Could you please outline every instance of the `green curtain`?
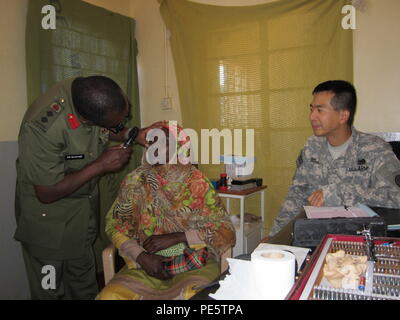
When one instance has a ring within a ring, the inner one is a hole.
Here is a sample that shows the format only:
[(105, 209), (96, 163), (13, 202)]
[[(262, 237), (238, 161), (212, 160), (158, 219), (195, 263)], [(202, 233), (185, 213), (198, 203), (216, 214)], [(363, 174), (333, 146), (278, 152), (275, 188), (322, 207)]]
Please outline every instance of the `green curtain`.
[[(140, 114), (136, 58), (137, 54), (137, 47), (134, 35), (135, 29), (135, 20), (89, 4), (79, 0), (30, 0), (27, 17), (26, 38), (28, 106), (41, 94), (58, 81), (77, 76), (104, 75), (115, 80), (126, 93), (132, 104), (132, 113), (133, 117), (128, 126), (140, 126)], [(140, 163), (142, 148), (135, 145), (130, 162), (122, 171), (104, 176), (100, 181), (100, 233), (95, 245), (98, 269), (102, 271), (101, 252), (109, 242), (104, 231), (104, 217), (114, 200), (118, 191), (121, 180)], [(46, 30), (42, 28), (42, 20), (45, 14), (40, 13), (44, 5), (52, 5), (57, 9), (56, 30)]]
[[(255, 129), (255, 168), (253, 176), (263, 178), (264, 184), (268, 185), (266, 201), (266, 233), (270, 230), (286, 194), (294, 173), (296, 159), (308, 136), (312, 134), (308, 118), (312, 89), (320, 82), (332, 79), (353, 80), (352, 30), (343, 30), (341, 23), (344, 16), (340, 9), (349, 2), (345, 0), (284, 0), (252, 6), (231, 7), (201, 4), (183, 0), (161, 0), (160, 12), (171, 34), (171, 45), (176, 71), (184, 127), (195, 129), (200, 134), (200, 129)], [(224, 169), (222, 165), (199, 165), (209, 177), (216, 178)], [(247, 212), (258, 213), (258, 202), (256, 198), (247, 205)]]

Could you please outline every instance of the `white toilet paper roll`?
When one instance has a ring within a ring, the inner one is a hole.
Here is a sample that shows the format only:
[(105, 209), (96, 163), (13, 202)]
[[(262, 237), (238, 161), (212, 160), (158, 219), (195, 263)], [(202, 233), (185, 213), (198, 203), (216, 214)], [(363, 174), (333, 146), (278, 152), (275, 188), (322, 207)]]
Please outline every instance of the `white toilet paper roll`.
[(253, 284), (257, 293), (261, 299), (270, 300), (283, 300), (286, 296), (294, 284), (295, 272), (295, 255), (287, 251), (279, 250), (267, 249), (254, 252), (251, 255), (251, 262), (253, 274)]

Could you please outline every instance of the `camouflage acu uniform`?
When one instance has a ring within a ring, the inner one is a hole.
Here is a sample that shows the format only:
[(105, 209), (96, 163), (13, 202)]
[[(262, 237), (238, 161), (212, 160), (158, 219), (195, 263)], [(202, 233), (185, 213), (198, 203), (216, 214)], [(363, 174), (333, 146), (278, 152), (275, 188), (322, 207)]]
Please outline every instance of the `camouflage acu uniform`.
[(301, 207), (308, 204), (307, 198), (316, 190), (323, 189), (324, 201), (324, 206), (351, 206), (361, 203), (371, 206), (376, 206), (392, 208), (400, 208), (400, 187), (395, 184), (395, 176), (400, 174), (400, 162), (396, 157), (390, 145), (378, 137), (360, 132), (352, 128), (352, 140), (345, 153), (334, 161), (329, 151), (326, 138), (313, 136), (308, 139), (297, 161), (297, 169), (288, 193), (270, 235), (273, 236), (301, 211)]

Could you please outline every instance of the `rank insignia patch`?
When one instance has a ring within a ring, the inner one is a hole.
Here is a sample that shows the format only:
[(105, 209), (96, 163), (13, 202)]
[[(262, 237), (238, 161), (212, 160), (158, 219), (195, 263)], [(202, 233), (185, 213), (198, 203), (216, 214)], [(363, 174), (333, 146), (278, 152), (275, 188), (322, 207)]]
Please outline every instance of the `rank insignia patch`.
[(70, 125), (71, 129), (75, 130), (76, 129), (80, 126), (80, 125), (75, 115), (74, 115), (70, 113), (69, 115), (68, 113), (68, 121)]
[(46, 108), (34, 119), (33, 120), (33, 124), (45, 132), (55, 123), (58, 117), (62, 112), (62, 108), (58, 103), (54, 102), (53, 102)]

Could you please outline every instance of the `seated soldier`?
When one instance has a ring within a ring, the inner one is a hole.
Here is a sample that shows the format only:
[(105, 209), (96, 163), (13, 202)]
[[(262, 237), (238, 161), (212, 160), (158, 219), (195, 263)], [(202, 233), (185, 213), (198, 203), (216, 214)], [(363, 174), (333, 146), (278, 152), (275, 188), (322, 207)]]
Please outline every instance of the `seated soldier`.
[[(106, 232), (113, 243), (119, 250), (119, 254), (124, 258), (126, 265), (106, 286), (96, 298), (101, 300), (116, 299), (188, 299), (196, 293), (196, 287), (209, 283), (219, 276), (220, 268), (218, 259), (221, 254), (235, 245), (235, 230), (221, 200), (207, 178), (191, 164), (183, 164), (179, 161), (175, 164), (165, 162), (149, 160), (144, 157), (143, 163), (126, 177), (121, 185), (119, 193), (106, 218)], [(157, 159), (162, 159), (161, 155), (165, 155), (165, 159), (170, 159), (168, 142), (165, 147), (157, 149)], [(163, 128), (167, 140), (169, 142), (172, 129)], [(184, 144), (178, 141), (178, 154)], [(172, 138), (171, 142), (175, 143), (176, 136)]]
[(396, 176), (400, 176), (400, 162), (396, 157), (389, 143), (376, 136), (360, 132), (352, 126), (357, 102), (356, 91), (350, 83), (339, 80), (320, 83), (313, 91), (313, 99), (310, 105), (310, 120), (314, 135), (308, 139), (298, 158), (296, 171), (288, 193), (269, 236), (273, 236), (301, 211), (303, 205), (320, 206), (352, 206), (361, 203), (371, 206), (394, 208), (400, 208), (400, 187), (395, 183)]

